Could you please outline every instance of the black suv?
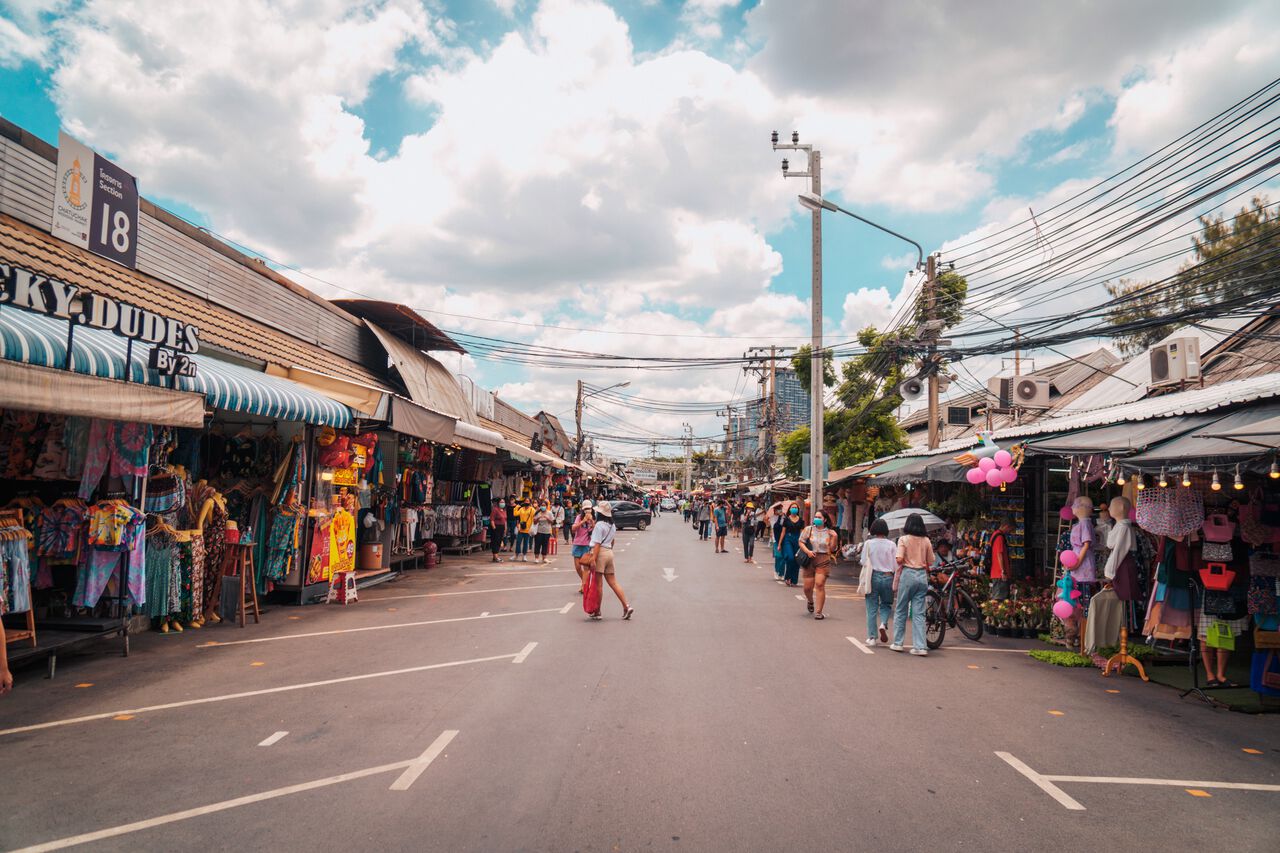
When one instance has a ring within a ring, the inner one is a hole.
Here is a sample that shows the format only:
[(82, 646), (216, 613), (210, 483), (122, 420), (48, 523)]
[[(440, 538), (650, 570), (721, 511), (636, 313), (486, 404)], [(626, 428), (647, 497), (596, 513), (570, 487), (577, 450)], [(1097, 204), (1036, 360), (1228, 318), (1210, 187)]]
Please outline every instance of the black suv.
[(646, 529), (652, 522), (652, 513), (638, 504), (627, 501), (614, 501), (612, 505), (612, 517), (616, 528), (621, 529), (632, 527), (642, 531)]

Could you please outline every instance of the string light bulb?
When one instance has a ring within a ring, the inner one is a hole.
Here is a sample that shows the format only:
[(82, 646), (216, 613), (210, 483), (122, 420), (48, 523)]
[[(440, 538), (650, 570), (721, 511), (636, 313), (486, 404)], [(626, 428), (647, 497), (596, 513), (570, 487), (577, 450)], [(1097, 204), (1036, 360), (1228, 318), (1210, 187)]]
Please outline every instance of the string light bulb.
[(1116, 480), (1116, 484), (1123, 487), (1126, 483), (1126, 479), (1122, 470), (1118, 475)]
[(1184, 466), (1181, 483), (1183, 487), (1191, 487), (1191, 481), (1189, 473), (1189, 468)]
[(1274, 459), (1270, 466), (1269, 475), (1271, 479), (1280, 479), (1280, 464), (1276, 461)]
[(1136, 485), (1136, 489), (1140, 491), (1146, 489), (1145, 475), (1140, 472), (1137, 476)]
[(1160, 488), (1166, 488), (1168, 484), (1165, 468), (1162, 466), (1159, 476), (1158, 484)]
[(1238, 491), (1244, 489), (1245, 485), (1241, 473), (1239, 464), (1237, 464), (1235, 470), (1233, 488)]
[(1217, 470), (1214, 470), (1211, 483), (1211, 489), (1214, 491), (1221, 491), (1221, 484), (1219, 474)]

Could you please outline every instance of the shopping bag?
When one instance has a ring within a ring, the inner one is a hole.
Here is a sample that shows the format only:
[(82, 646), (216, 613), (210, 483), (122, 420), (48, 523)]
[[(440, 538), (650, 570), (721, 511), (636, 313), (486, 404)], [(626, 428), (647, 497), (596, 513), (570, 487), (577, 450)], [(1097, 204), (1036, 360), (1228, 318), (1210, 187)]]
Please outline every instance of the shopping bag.
[(1254, 628), (1254, 641), (1256, 649), (1280, 649), (1280, 631), (1271, 630), (1267, 630), (1260, 628)]
[(602, 595), (603, 575), (588, 568), (587, 573), (585, 591), (583, 598), (584, 611), (591, 616), (600, 611)]
[(1235, 637), (1229, 625), (1225, 622), (1216, 620), (1211, 622), (1206, 633), (1206, 644), (1211, 647), (1230, 651), (1235, 649)]
[(1199, 572), (1200, 578), (1206, 590), (1227, 591), (1236, 577), (1235, 571), (1228, 568), (1225, 563), (1217, 562), (1208, 562)]

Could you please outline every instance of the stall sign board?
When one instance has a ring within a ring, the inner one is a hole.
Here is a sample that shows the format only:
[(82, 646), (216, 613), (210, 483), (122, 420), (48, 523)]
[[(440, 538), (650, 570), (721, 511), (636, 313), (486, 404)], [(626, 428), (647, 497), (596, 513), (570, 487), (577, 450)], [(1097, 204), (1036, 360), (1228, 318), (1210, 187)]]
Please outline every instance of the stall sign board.
[(64, 132), (60, 132), (52, 211), (52, 235), (131, 269), (136, 268), (139, 213), (139, 198), (136, 178)]
[(169, 348), (161, 346), (156, 346), (150, 351), (149, 366), (162, 376), (178, 376), (192, 378), (196, 377), (197, 367), (196, 362), (190, 356)]

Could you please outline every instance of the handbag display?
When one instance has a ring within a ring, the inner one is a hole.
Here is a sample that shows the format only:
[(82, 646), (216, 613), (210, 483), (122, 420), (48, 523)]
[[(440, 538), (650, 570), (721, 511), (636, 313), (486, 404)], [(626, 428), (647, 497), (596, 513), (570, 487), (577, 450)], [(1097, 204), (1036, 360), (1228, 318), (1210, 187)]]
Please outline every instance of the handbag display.
[(1254, 644), (1256, 649), (1280, 649), (1280, 631), (1270, 631), (1259, 628), (1254, 628)]
[(1255, 577), (1261, 577), (1280, 578), (1280, 557), (1271, 554), (1255, 553), (1250, 556), (1250, 574)]
[(1224, 542), (1205, 541), (1202, 546), (1202, 557), (1206, 562), (1223, 563), (1231, 562), (1234, 558), (1232, 547), (1230, 541)]
[(1233, 595), (1229, 592), (1224, 591), (1206, 590), (1203, 597), (1203, 610), (1206, 615), (1228, 618), (1236, 618), (1239, 607)]
[(1206, 543), (1229, 543), (1234, 536), (1235, 526), (1224, 513), (1215, 513), (1208, 515), (1202, 528), (1203, 537)]
[(1236, 576), (1236, 572), (1228, 568), (1226, 564), (1221, 562), (1207, 562), (1205, 567), (1200, 569), (1199, 574), (1202, 583), (1206, 591), (1224, 591), (1230, 588)]
[(1247, 594), (1247, 609), (1250, 614), (1270, 615), (1278, 613), (1275, 578), (1256, 576), (1251, 579)]
[(1215, 620), (1209, 626), (1206, 632), (1206, 644), (1210, 647), (1231, 651), (1235, 650), (1235, 637), (1230, 627), (1226, 622)]
[(1138, 493), (1136, 518), (1140, 527), (1156, 535), (1182, 537), (1201, 529), (1205, 523), (1203, 499), (1199, 492), (1189, 489), (1146, 489)]

